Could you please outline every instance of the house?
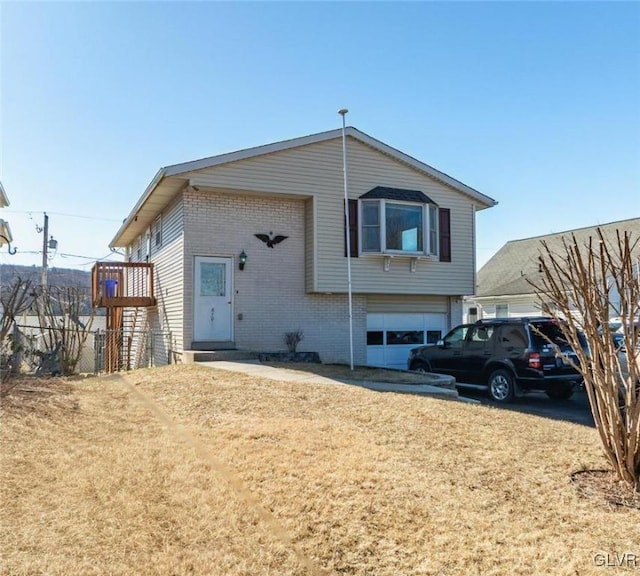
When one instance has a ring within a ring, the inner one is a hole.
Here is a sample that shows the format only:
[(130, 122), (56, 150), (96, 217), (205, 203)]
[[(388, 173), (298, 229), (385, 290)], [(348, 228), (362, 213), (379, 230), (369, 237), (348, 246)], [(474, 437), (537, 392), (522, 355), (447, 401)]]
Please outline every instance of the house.
[[(617, 232), (630, 232), (636, 240), (640, 238), (640, 217), (626, 220), (507, 242), (479, 271), (476, 291), (474, 296), (465, 298), (465, 322), (473, 322), (481, 318), (534, 316), (541, 314), (541, 303), (535, 294), (530, 282), (538, 285), (542, 275), (538, 260), (544, 242), (554, 251), (561, 250), (563, 239), (571, 242), (574, 235), (579, 245), (584, 245), (589, 237), (596, 237), (598, 227), (602, 232), (606, 241), (612, 243), (617, 243)], [(640, 259), (640, 242), (634, 248), (635, 256)]]
[(3, 208), (9, 205), (9, 201), (1, 181), (0, 184), (0, 208)]
[[(475, 281), (475, 212), (497, 204), (491, 198), (420, 161), (352, 127), (345, 128), (346, 144), (349, 220), (346, 230), (345, 217), (342, 130), (335, 130), (160, 168), (114, 237), (110, 246), (125, 249), (128, 263), (119, 271), (99, 263), (94, 270), (95, 301), (100, 305), (143, 307), (136, 317), (136, 325), (171, 333), (172, 357), (185, 360), (185, 351), (230, 348), (257, 351), (283, 350), (285, 333), (303, 330), (299, 351), (317, 351), (324, 362), (349, 362), (350, 354), (346, 237), (349, 233), (351, 255), (353, 347), (355, 364), (404, 367), (410, 347), (437, 340), (451, 326), (462, 321), (462, 297), (473, 292)], [(123, 313), (112, 313), (112, 328), (122, 326)], [(144, 286), (143, 292), (131, 293), (131, 286)]]
[[(11, 247), (11, 243), (13, 242), (13, 238), (11, 232), (8, 222), (0, 218), (0, 247), (6, 244), (8, 247), (9, 254), (15, 254), (15, 247), (13, 250)], [(1, 181), (0, 184), (0, 208), (3, 208), (9, 206), (9, 201)]]

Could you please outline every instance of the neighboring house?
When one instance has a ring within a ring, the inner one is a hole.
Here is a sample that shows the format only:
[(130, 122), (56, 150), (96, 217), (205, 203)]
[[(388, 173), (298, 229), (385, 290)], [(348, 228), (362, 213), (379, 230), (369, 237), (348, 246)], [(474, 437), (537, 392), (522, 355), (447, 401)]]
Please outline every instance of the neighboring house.
[[(335, 130), (161, 168), (110, 243), (112, 247), (126, 248), (130, 267), (139, 262), (152, 264), (155, 305), (147, 308), (146, 325), (152, 330), (171, 331), (174, 357), (178, 360), (184, 351), (231, 347), (255, 351), (285, 350), (284, 334), (299, 329), (305, 334), (298, 351), (317, 351), (324, 362), (349, 362), (349, 320), (343, 166), (341, 130)], [(346, 130), (351, 256), (354, 358), (356, 364), (405, 367), (409, 348), (435, 340), (462, 320), (462, 297), (473, 292), (475, 281), (475, 212), (495, 205), (496, 201), (447, 175), (349, 126)]]
[(1, 181), (0, 182), (0, 208), (3, 208), (9, 205), (9, 201)]
[[(562, 250), (563, 238), (569, 242), (575, 237), (579, 245), (585, 245), (589, 237), (597, 238), (597, 228), (602, 231), (606, 241), (612, 244), (617, 243), (617, 232), (629, 231), (637, 242), (640, 238), (640, 217), (611, 223), (507, 242), (478, 272), (476, 294), (465, 299), (465, 322), (473, 322), (482, 318), (536, 316), (541, 314), (541, 302), (536, 296), (530, 282), (538, 283), (542, 277), (538, 259), (544, 241), (554, 252)], [(640, 241), (634, 246), (634, 257), (640, 258)], [(615, 306), (615, 293), (611, 298)]]
[[(11, 244), (13, 240), (10, 228), (8, 222), (0, 218), (0, 248), (6, 244), (8, 247), (9, 253), (16, 253), (11, 249)], [(0, 184), (0, 208), (3, 208), (9, 206), (9, 201), (1, 181)]]

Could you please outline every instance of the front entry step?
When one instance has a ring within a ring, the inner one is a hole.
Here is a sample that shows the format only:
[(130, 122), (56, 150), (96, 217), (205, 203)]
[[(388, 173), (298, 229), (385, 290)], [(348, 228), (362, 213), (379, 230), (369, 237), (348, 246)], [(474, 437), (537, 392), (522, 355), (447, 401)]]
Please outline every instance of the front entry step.
[(253, 351), (229, 349), (230, 350), (186, 350), (183, 352), (182, 361), (186, 364), (190, 364), (200, 362), (227, 361), (254, 360), (258, 360), (258, 353)]
[(207, 351), (230, 350), (236, 350), (235, 342), (231, 341), (192, 341), (190, 349), (194, 351)]

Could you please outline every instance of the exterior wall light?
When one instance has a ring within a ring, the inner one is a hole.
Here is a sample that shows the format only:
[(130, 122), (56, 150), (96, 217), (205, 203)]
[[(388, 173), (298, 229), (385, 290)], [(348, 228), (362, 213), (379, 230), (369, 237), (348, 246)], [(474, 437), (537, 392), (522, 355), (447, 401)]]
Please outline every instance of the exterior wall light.
[(247, 255), (243, 249), (239, 256), (239, 269), (243, 271), (247, 260)]

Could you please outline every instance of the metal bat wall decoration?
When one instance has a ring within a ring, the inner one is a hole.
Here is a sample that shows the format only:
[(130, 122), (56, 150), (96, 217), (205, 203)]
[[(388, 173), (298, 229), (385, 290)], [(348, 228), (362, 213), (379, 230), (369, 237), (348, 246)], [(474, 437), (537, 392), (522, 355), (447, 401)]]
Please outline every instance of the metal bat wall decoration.
[(280, 235), (272, 236), (274, 232), (270, 232), (269, 235), (265, 234), (255, 234), (255, 236), (266, 244), (270, 248), (274, 248), (275, 245), (280, 243), (289, 237), (288, 236)]

